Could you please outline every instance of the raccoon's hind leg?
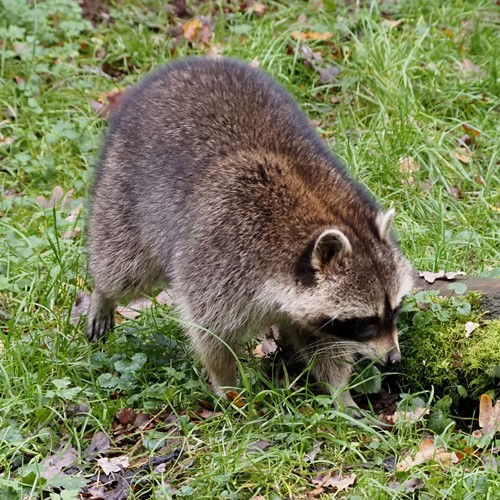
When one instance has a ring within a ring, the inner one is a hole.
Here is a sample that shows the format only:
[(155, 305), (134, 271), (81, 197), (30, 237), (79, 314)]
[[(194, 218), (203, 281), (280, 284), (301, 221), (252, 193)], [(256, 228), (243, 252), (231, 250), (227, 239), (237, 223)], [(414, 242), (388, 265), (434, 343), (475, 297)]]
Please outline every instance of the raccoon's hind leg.
[(135, 297), (142, 293), (149, 292), (155, 284), (161, 281), (161, 272), (155, 261), (138, 245), (128, 244), (119, 242), (114, 244), (102, 245), (98, 247), (91, 245), (90, 250), (89, 268), (94, 282), (94, 290), (92, 294), (87, 317), (87, 338), (91, 341), (96, 341), (105, 337), (114, 326), (114, 315), (115, 303), (118, 299)]

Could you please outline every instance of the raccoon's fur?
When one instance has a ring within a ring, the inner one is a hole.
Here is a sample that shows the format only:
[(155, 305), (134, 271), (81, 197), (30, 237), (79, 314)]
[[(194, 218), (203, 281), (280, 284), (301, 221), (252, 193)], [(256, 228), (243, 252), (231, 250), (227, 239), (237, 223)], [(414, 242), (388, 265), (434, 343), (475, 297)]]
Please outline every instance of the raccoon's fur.
[[(356, 354), (396, 363), (400, 357), (394, 319), (402, 299), (412, 286), (411, 268), (394, 242), (390, 227), (394, 212), (383, 213), (371, 196), (348, 176), (287, 92), (262, 71), (229, 59), (188, 59), (170, 64), (151, 75), (129, 93), (111, 123), (95, 178), (89, 224), (89, 267), (95, 286), (88, 315), (87, 336), (91, 340), (102, 338), (113, 326), (116, 299), (141, 293), (162, 282), (171, 287), (194, 349), (209, 373), (217, 393), (237, 384), (235, 359), (226, 345), (235, 351), (264, 326), (277, 322), (303, 362), (314, 358), (313, 375), (333, 392), (347, 386)], [(355, 405), (347, 390), (342, 397), (344, 405)]]

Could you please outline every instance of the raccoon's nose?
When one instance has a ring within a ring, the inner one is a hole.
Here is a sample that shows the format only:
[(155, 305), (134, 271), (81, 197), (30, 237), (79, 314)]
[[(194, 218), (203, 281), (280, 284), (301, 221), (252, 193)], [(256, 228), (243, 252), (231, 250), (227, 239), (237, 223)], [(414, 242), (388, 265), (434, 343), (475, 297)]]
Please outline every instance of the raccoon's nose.
[(393, 366), (400, 363), (401, 361), (401, 354), (399, 350), (395, 348), (389, 352), (387, 359), (387, 364), (391, 366)]

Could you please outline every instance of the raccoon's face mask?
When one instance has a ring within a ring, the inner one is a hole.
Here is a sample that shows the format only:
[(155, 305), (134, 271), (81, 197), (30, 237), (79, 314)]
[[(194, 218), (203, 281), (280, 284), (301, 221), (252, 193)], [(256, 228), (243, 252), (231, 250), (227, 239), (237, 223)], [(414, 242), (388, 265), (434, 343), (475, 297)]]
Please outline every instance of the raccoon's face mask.
[(402, 300), (412, 287), (413, 279), (410, 266), (390, 237), (390, 226), (394, 213), (391, 211), (375, 220), (379, 234), (370, 241), (358, 241), (354, 245), (344, 232), (337, 228), (329, 229), (320, 234), (315, 243), (311, 256), (311, 265), (315, 272), (316, 280), (311, 296), (316, 298), (316, 305), (309, 301), (310, 312), (315, 311), (304, 323), (319, 335), (332, 338), (340, 342), (347, 342), (362, 355), (391, 364), (399, 362), (401, 357), (398, 344), (396, 321)]
[(399, 363), (401, 359), (398, 341), (396, 325), (396, 320), (399, 309), (399, 306), (396, 310), (386, 309), (386, 314), (382, 318), (377, 316), (363, 317), (356, 317), (344, 320), (323, 317), (316, 325), (315, 332), (325, 338), (329, 338), (341, 343), (343, 342), (351, 345), (355, 344), (355, 348), (358, 353), (372, 359), (377, 359), (380, 363), (393, 365)]

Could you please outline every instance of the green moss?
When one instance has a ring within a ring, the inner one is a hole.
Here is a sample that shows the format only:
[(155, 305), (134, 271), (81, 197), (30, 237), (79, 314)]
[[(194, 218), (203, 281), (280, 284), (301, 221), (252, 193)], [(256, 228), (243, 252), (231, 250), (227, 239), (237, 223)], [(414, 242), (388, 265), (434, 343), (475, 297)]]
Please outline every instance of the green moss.
[[(478, 294), (471, 294), (464, 296), (456, 295), (450, 298), (439, 297), (432, 293), (419, 293), (409, 299), (404, 309), (401, 319), (401, 346), (403, 357), (402, 369), (404, 389), (413, 390), (429, 389), (433, 386), (438, 396), (450, 393), (475, 397), (489, 390), (500, 394), (500, 381), (498, 377), (500, 370), (500, 320), (483, 321)], [(473, 332), (467, 333), (465, 325), (469, 322), (480, 324)]]

